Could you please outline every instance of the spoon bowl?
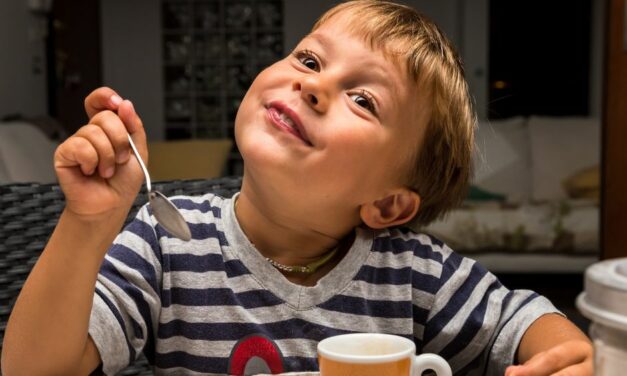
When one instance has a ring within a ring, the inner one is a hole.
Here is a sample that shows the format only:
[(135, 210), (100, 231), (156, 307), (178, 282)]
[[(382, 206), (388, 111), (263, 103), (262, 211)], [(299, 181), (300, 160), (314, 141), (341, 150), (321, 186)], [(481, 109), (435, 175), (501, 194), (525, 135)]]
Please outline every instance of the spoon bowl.
[(154, 216), (158, 223), (170, 234), (182, 240), (187, 241), (191, 240), (191, 232), (187, 223), (176, 206), (164, 195), (160, 192), (156, 190), (152, 190), (150, 177), (147, 169), (130, 135), (127, 135), (129, 142), (134, 154), (140, 165), (145, 177), (146, 184), (148, 195), (148, 200)]

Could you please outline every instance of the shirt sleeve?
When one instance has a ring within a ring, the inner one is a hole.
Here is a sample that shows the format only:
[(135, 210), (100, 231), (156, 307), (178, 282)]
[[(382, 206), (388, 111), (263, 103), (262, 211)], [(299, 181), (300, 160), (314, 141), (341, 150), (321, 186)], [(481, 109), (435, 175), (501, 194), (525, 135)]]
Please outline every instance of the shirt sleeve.
[(438, 288), (424, 328), (423, 351), (437, 353), (446, 358), (455, 374), (466, 375), (503, 375), (507, 366), (513, 364), (518, 346), (524, 332), (536, 319), (546, 313), (560, 313), (547, 299), (530, 290), (509, 290), (501, 284), (496, 277), (472, 259), (462, 257), (448, 249), (443, 255), (442, 271)]
[(101, 266), (97, 280), (89, 326), (89, 332), (99, 352), (102, 362), (102, 369), (105, 374), (112, 375), (124, 368), (134, 361), (143, 350), (150, 363), (154, 365), (154, 341), (161, 303), (161, 286), (162, 260), (160, 246), (146, 206), (138, 212), (136, 217), (118, 236), (108, 251)]

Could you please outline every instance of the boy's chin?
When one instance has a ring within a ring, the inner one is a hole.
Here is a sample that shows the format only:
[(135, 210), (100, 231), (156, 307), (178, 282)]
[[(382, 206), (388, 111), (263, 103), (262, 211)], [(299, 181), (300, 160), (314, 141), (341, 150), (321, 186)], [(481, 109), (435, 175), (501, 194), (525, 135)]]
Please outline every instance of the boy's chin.
[(276, 168), (286, 168), (291, 169), (291, 167), (298, 164), (309, 152), (304, 145), (302, 147), (293, 140), (282, 138), (273, 137), (267, 134), (262, 134), (255, 137), (243, 138), (237, 145), (245, 164), (253, 165), (256, 167), (262, 167), (271, 169)]
[(270, 148), (266, 144), (260, 147), (256, 145), (248, 148), (244, 147), (239, 149), (244, 163), (244, 171), (254, 175), (255, 179), (261, 181), (268, 182), (286, 179), (288, 177), (293, 174), (292, 167), (294, 163), (290, 161), (290, 158), (283, 152)]

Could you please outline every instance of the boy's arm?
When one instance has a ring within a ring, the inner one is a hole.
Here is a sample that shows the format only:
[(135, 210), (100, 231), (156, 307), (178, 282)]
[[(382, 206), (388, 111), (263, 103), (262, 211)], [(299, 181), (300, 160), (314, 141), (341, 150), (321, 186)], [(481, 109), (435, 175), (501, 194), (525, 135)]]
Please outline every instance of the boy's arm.
[(591, 341), (571, 322), (558, 314), (547, 314), (537, 319), (527, 330), (522, 338), (518, 349), (517, 356), (519, 365), (509, 367), (506, 372), (506, 376), (550, 375), (557, 374), (561, 371), (569, 375), (593, 375), (593, 353)]
[(97, 367), (100, 361), (100, 357), (95, 357), (87, 334), (95, 284), (100, 264), (109, 245), (113, 240), (124, 221), (126, 213), (115, 213), (102, 222), (85, 223), (70, 212), (64, 211), (45, 249), (26, 282), (12, 312), (6, 331), (2, 357), (3, 374), (12, 375), (20, 374), (31, 375), (46, 373), (53, 374), (73, 374), (81, 368), (88, 373)]
[[(142, 153), (146, 157), (146, 143), (142, 124), (130, 103), (111, 103), (119, 112), (119, 116), (111, 112), (95, 114), (94, 107), (108, 108), (103, 103), (111, 101), (112, 90), (104, 88), (94, 91), (85, 102), (91, 125), (85, 126), (58, 148), (55, 154), (55, 168), (66, 199), (66, 207), (47, 245), (24, 285), (9, 319), (2, 349), (2, 374), (86, 374), (98, 366), (100, 357), (88, 333), (88, 329), (97, 275), (105, 254), (121, 227), (140, 187), (143, 176), (136, 163), (128, 163), (130, 154), (126, 137), (127, 131), (132, 134)], [(110, 167), (114, 167), (114, 173), (110, 174)]]

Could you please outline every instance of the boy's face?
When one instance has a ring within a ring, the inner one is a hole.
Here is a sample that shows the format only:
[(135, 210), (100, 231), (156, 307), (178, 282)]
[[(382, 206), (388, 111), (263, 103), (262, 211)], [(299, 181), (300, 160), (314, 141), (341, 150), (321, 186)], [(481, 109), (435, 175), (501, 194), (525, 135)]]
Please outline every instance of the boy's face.
[(359, 37), (348, 32), (344, 22), (334, 17), (301, 41), (292, 54), (261, 72), (254, 81), (241, 104), (236, 119), (235, 135), (239, 149), (245, 160), (245, 175), (266, 185), (269, 193), (280, 193), (285, 204), (294, 205), (307, 201), (307, 210), (323, 210), (345, 206), (355, 208), (366, 202), (378, 199), (388, 190), (403, 186), (423, 134), (428, 115), (418, 91), (401, 66), (378, 50), (373, 50)]

